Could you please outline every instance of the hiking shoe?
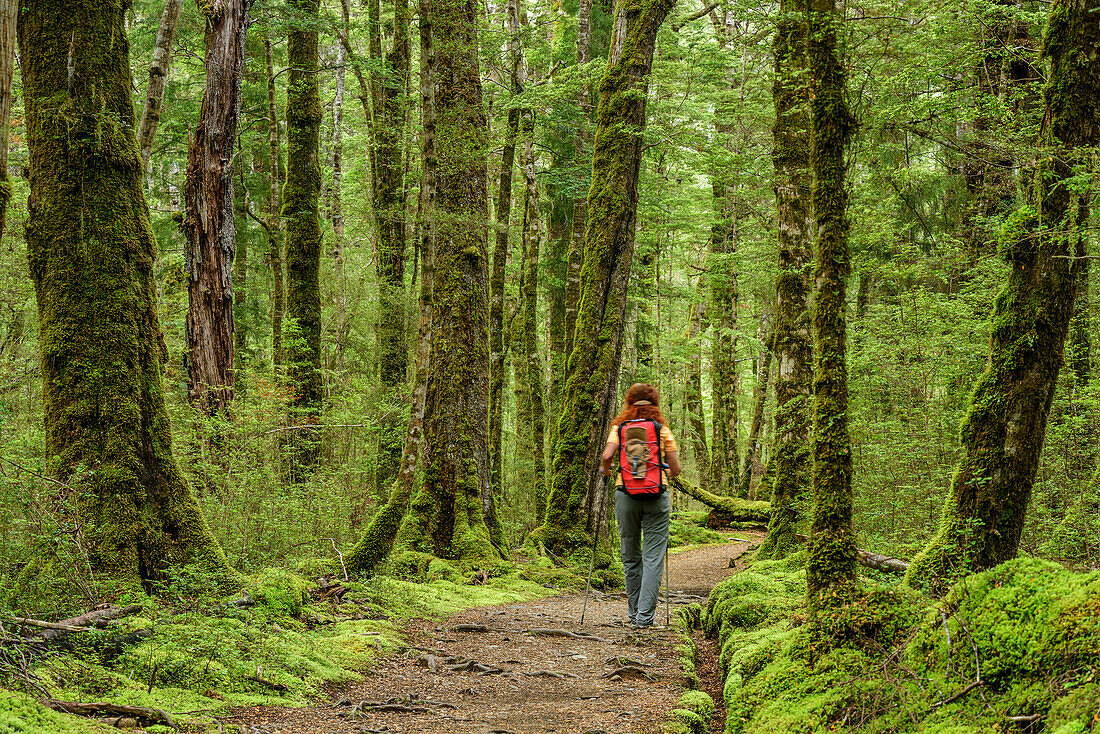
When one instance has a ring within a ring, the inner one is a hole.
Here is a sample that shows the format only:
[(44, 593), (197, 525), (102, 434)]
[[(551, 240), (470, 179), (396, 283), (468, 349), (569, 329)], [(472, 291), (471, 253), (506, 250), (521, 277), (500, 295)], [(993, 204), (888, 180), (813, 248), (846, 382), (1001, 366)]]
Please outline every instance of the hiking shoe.
[(643, 631), (662, 631), (666, 629), (666, 626), (655, 623), (641, 624), (643, 623), (632, 622), (631, 626), (634, 630)]

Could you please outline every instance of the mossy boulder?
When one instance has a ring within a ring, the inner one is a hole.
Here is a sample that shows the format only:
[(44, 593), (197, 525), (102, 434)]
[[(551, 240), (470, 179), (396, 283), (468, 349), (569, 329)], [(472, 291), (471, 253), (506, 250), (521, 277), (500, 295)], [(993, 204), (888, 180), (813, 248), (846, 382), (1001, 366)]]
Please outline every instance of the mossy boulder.
[(260, 607), (276, 614), (283, 614), (298, 617), (309, 600), (309, 590), (312, 584), (301, 577), (281, 569), (270, 568), (263, 571), (256, 579), (250, 593)]

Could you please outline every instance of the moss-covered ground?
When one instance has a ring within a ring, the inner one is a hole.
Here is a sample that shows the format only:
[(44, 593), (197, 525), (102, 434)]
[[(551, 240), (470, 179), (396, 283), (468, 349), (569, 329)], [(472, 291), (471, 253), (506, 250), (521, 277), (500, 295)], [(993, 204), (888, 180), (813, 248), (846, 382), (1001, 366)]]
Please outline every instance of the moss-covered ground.
[[(245, 590), (254, 604), (247, 609), (202, 595), (189, 595), (185, 584), (170, 585), (159, 598), (130, 599), (143, 604), (143, 611), (106, 629), (75, 634), (63, 645), (23, 653), (34, 656), (26, 674), (17, 674), (14, 666), (0, 666), (0, 734), (54, 734), (100, 730), (94, 723), (49, 711), (32, 700), (43, 695), (63, 700), (102, 701), (164, 709), (189, 729), (217, 728), (214, 719), (231, 707), (246, 705), (303, 705), (323, 693), (328, 686), (359, 680), (381, 655), (401, 647), (401, 626), (411, 618), (435, 618), (473, 607), (532, 599), (558, 592), (556, 587), (576, 585), (576, 577), (538, 564), (499, 570), (482, 583), (473, 583), (439, 561), (415, 580), (384, 576), (343, 584), (348, 590), (339, 601), (317, 600), (312, 592), (318, 587), (304, 576), (274, 568), (247, 579)], [(6, 647), (0, 655), (16, 654)]]
[(961, 580), (941, 602), (902, 587), (878, 586), (867, 580), (863, 595), (839, 609), (832, 625), (811, 625), (805, 607), (804, 552), (783, 561), (758, 562), (714, 588), (700, 621), (706, 631), (720, 640), (728, 734), (778, 732), (858, 731), (951, 734), (1020, 731), (1085, 734), (1100, 725), (1100, 572), (1075, 573), (1036, 558), (1019, 559)]

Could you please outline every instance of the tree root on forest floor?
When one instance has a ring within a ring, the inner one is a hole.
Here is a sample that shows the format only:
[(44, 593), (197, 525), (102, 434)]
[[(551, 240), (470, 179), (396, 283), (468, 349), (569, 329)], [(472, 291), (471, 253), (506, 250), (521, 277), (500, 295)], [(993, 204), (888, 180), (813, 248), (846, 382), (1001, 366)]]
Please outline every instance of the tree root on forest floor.
[(564, 629), (558, 628), (537, 628), (535, 629), (526, 630), (526, 633), (531, 635), (549, 637), (562, 637), (575, 639), (590, 640), (609, 644), (611, 640), (586, 633), (579, 633)]

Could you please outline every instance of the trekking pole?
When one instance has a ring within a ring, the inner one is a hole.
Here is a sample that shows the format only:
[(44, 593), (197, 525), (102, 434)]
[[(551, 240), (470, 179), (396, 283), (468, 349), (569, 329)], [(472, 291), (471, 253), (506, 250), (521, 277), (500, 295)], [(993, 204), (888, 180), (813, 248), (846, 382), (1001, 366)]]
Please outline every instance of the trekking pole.
[[(582, 607), (582, 613), (580, 619), (580, 625), (583, 625), (586, 611), (588, 596), (591, 585), (591, 581), (593, 573), (595, 552), (597, 547), (600, 528), (596, 527), (593, 533), (593, 542), (591, 552), (590, 566), (588, 574), (584, 599)], [(601, 483), (601, 491), (605, 493), (607, 480), (605, 476)]]
[(666, 626), (670, 626), (670, 585), (669, 581), (670, 575), (669, 569), (668, 552), (669, 543), (666, 538), (665, 559), (665, 573), (666, 595)]

